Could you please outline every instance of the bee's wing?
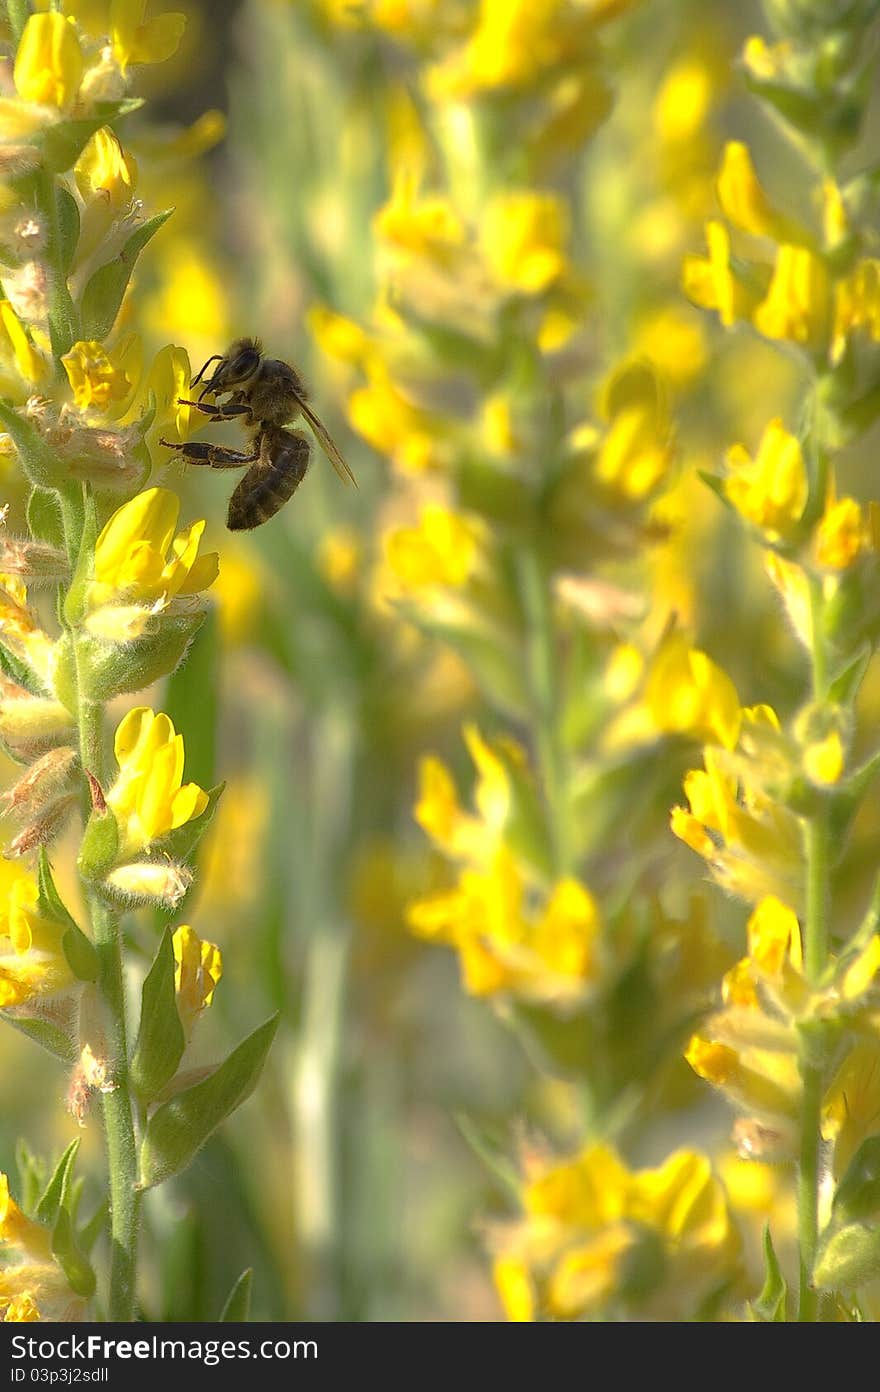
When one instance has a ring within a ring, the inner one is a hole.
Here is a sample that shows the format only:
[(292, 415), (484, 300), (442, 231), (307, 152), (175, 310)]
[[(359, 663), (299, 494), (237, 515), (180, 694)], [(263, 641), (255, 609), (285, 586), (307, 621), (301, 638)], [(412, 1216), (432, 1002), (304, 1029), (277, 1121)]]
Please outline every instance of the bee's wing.
[(343, 458), (338, 448), (321, 421), (303, 398), (297, 397), (303, 415), (310, 425), (337, 474), (345, 482), (350, 482), (357, 488), (357, 482), (353, 473)]

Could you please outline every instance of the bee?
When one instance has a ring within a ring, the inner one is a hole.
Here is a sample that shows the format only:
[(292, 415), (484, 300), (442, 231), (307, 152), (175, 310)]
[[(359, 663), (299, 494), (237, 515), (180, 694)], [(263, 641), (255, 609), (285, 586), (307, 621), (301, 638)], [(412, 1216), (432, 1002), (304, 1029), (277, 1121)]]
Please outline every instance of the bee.
[[(187, 462), (217, 469), (247, 469), (230, 498), (227, 521), (230, 531), (252, 529), (273, 517), (292, 495), (306, 474), (312, 449), (308, 437), (301, 431), (287, 428), (300, 415), (307, 421), (339, 477), (357, 486), (355, 477), (319, 417), (308, 404), (307, 391), (297, 371), (286, 362), (265, 357), (258, 339), (239, 337), (224, 353), (211, 356), (192, 380), (191, 390), (205, 379), (197, 401), (180, 400), (208, 417), (208, 424), (239, 419), (250, 436), (250, 447), (246, 452), (199, 440), (175, 444), (162, 438), (159, 443), (178, 452)], [(216, 363), (211, 377), (204, 379), (209, 366)]]

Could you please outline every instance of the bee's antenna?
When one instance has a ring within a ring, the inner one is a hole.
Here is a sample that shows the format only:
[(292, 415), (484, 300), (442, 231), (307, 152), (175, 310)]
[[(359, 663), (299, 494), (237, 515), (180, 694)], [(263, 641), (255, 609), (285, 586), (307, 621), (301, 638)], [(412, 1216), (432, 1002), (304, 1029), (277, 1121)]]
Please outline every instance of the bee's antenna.
[(223, 356), (222, 354), (216, 354), (209, 358), (204, 364), (196, 376), (192, 380), (190, 385), (193, 387), (201, 380), (210, 364), (218, 360), (222, 360)]

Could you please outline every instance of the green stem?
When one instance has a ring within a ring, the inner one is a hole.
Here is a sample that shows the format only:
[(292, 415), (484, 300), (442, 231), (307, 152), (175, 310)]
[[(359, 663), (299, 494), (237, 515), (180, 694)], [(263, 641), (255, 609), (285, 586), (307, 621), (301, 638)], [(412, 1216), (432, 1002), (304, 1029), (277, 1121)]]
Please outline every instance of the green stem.
[(545, 568), (535, 548), (526, 548), (519, 558), (520, 589), (526, 622), (526, 663), (535, 730), (535, 740), (545, 797), (547, 821), (552, 847), (555, 873), (562, 875), (571, 869), (571, 849), (568, 831), (567, 794), (568, 783), (559, 718), (559, 701), (554, 636), (549, 585)]
[(140, 1192), (137, 1187), (138, 1159), (127, 1063), (127, 1041), (120, 929), (118, 916), (93, 893), (88, 895), (94, 940), (100, 963), (99, 985), (106, 1009), (108, 1051), (113, 1063), (114, 1090), (102, 1094), (109, 1177), (111, 1228), (111, 1261), (108, 1318), (112, 1321), (132, 1321), (135, 1317), (137, 1244), (140, 1213)]
[[(111, 1321), (131, 1321), (135, 1318), (137, 1245), (140, 1209), (137, 1148), (128, 1069), (128, 1053), (122, 949), (119, 918), (88, 883), (84, 887), (88, 903), (93, 937), (100, 964), (98, 986), (103, 999), (108, 1059), (112, 1062), (113, 1090), (102, 1095), (109, 1178), (111, 1225), (111, 1262), (108, 1317)], [(79, 741), (82, 766), (104, 783), (104, 735), (102, 706), (85, 698), (79, 651), (76, 647)]]
[[(821, 1112), (824, 1087), (824, 1070), (821, 1059), (816, 1057), (815, 1039), (804, 1031), (801, 1041), (800, 1066), (802, 1086), (798, 1188), (799, 1290), (798, 1317), (800, 1321), (815, 1321), (818, 1314), (817, 1296), (810, 1283), (817, 1248), (820, 1176)], [(804, 963), (806, 976), (811, 985), (817, 985), (826, 967), (829, 950), (830, 866), (830, 842), (827, 807), (820, 805), (805, 824), (804, 835), (806, 910), (804, 940)], [(828, 667), (823, 624), (823, 598), (820, 578), (810, 577), (812, 692), (815, 702), (826, 700), (828, 687)]]

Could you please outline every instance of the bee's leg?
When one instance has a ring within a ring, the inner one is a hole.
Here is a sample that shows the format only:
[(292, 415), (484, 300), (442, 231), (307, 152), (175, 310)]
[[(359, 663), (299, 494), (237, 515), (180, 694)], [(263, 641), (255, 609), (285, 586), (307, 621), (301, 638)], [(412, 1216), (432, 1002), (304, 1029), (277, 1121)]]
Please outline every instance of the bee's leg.
[(229, 403), (219, 406), (203, 402), (178, 398), (178, 404), (184, 404), (194, 408), (208, 417), (210, 423), (232, 420), (240, 416), (250, 414), (250, 407), (243, 405), (236, 405)]
[(236, 469), (252, 463), (259, 459), (259, 453), (248, 453), (207, 442), (193, 441), (182, 443), (173, 443), (160, 437), (159, 443), (181, 455), (189, 463), (205, 466), (216, 469)]

